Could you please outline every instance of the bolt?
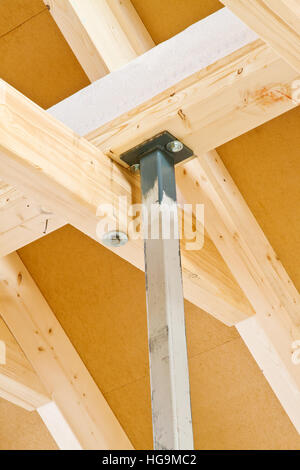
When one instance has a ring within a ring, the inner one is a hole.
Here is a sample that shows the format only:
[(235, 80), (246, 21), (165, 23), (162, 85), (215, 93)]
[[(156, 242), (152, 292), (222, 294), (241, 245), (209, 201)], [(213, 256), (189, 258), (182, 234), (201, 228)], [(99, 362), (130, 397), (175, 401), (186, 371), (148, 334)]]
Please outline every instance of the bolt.
[(107, 246), (112, 247), (119, 247), (125, 245), (128, 241), (128, 237), (124, 232), (118, 231), (112, 231), (105, 233), (102, 238), (102, 243)]
[(169, 152), (176, 153), (177, 153), (183, 150), (184, 146), (180, 141), (177, 140), (169, 142), (166, 146), (166, 148)]
[(138, 173), (140, 169), (140, 164), (134, 164), (132, 165), (131, 165), (130, 169), (131, 173)]

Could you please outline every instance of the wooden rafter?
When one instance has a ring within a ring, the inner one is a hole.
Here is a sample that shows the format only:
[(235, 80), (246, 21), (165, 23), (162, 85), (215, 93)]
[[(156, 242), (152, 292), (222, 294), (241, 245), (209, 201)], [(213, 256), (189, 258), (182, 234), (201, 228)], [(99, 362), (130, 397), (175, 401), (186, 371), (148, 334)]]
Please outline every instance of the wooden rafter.
[(300, 74), (300, 3), (296, 0), (220, 0), (226, 6), (256, 32), (284, 59)]
[[(74, 443), (84, 449), (131, 449), (132, 447), (127, 437), (101, 393), (62, 328), (17, 254), (14, 253), (0, 260), (0, 308), (2, 317), (24, 352), (35, 370), (47, 392), (65, 421), (65, 425), (72, 431)], [(48, 422), (46, 410), (42, 406), (47, 404), (48, 399), (39, 403), (43, 417)]]
[(49, 6), (50, 12), (83, 68), (91, 81), (95, 81), (108, 73), (121, 67), (137, 56), (142, 54), (153, 47), (154, 43), (135, 10), (130, 0), (91, 0), (87, 1), (77, 0), (44, 0), (45, 4)]

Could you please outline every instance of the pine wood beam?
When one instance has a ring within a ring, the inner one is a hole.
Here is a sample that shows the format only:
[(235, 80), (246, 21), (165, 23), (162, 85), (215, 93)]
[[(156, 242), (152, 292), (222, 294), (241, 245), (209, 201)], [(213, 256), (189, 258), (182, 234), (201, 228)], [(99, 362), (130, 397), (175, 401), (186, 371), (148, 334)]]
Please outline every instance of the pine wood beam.
[(135, 10), (130, 0), (43, 0), (49, 8), (51, 14), (87, 75), (92, 82), (102, 77), (111, 71), (116, 70), (153, 47), (154, 43)]
[(225, 5), (251, 28), (258, 33), (260, 37), (266, 41), (269, 45), (300, 74), (300, 4), (299, 0), (220, 0)]
[[(131, 449), (132, 447), (127, 437), (107, 403), (48, 305), (18, 255), (14, 253), (0, 260), (0, 307), (1, 315), (11, 332), (19, 343), (65, 422), (74, 435), (73, 444), (79, 443), (82, 449)], [(50, 425), (51, 414), (48, 406), (48, 425)], [(47, 418), (45, 409), (42, 410), (45, 421)], [(52, 422), (58, 422), (54, 415)]]

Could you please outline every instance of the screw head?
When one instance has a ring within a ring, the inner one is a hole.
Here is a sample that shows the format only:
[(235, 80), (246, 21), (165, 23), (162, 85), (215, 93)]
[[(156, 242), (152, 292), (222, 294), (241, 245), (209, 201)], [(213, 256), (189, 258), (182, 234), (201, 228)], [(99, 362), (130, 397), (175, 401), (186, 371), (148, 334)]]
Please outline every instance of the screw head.
[(139, 172), (140, 168), (140, 164), (135, 164), (131, 165), (130, 169), (131, 173), (135, 173)]
[(124, 245), (128, 242), (128, 237), (126, 233), (119, 231), (112, 231), (105, 233), (102, 238), (102, 242), (105, 246), (112, 247), (120, 247)]
[(176, 153), (177, 153), (183, 150), (184, 146), (180, 141), (177, 140), (169, 142), (166, 146), (166, 148), (169, 152)]

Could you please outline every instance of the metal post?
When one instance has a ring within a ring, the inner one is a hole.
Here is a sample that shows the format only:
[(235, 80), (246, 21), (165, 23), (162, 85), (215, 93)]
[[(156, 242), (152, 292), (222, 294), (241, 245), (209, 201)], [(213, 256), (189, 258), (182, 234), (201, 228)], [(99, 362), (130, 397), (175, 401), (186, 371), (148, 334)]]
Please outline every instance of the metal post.
[[(172, 151), (165, 151), (165, 147), (159, 148), (152, 145), (149, 152), (139, 154), (143, 209), (144, 242), (148, 324), (152, 410), (152, 416), (154, 440), (154, 450), (188, 450), (193, 449), (193, 436), (191, 414), (189, 379), (185, 327), (180, 250), (178, 235), (178, 222), (174, 165), (174, 159), (171, 155)], [(163, 233), (165, 228), (169, 233)]]

